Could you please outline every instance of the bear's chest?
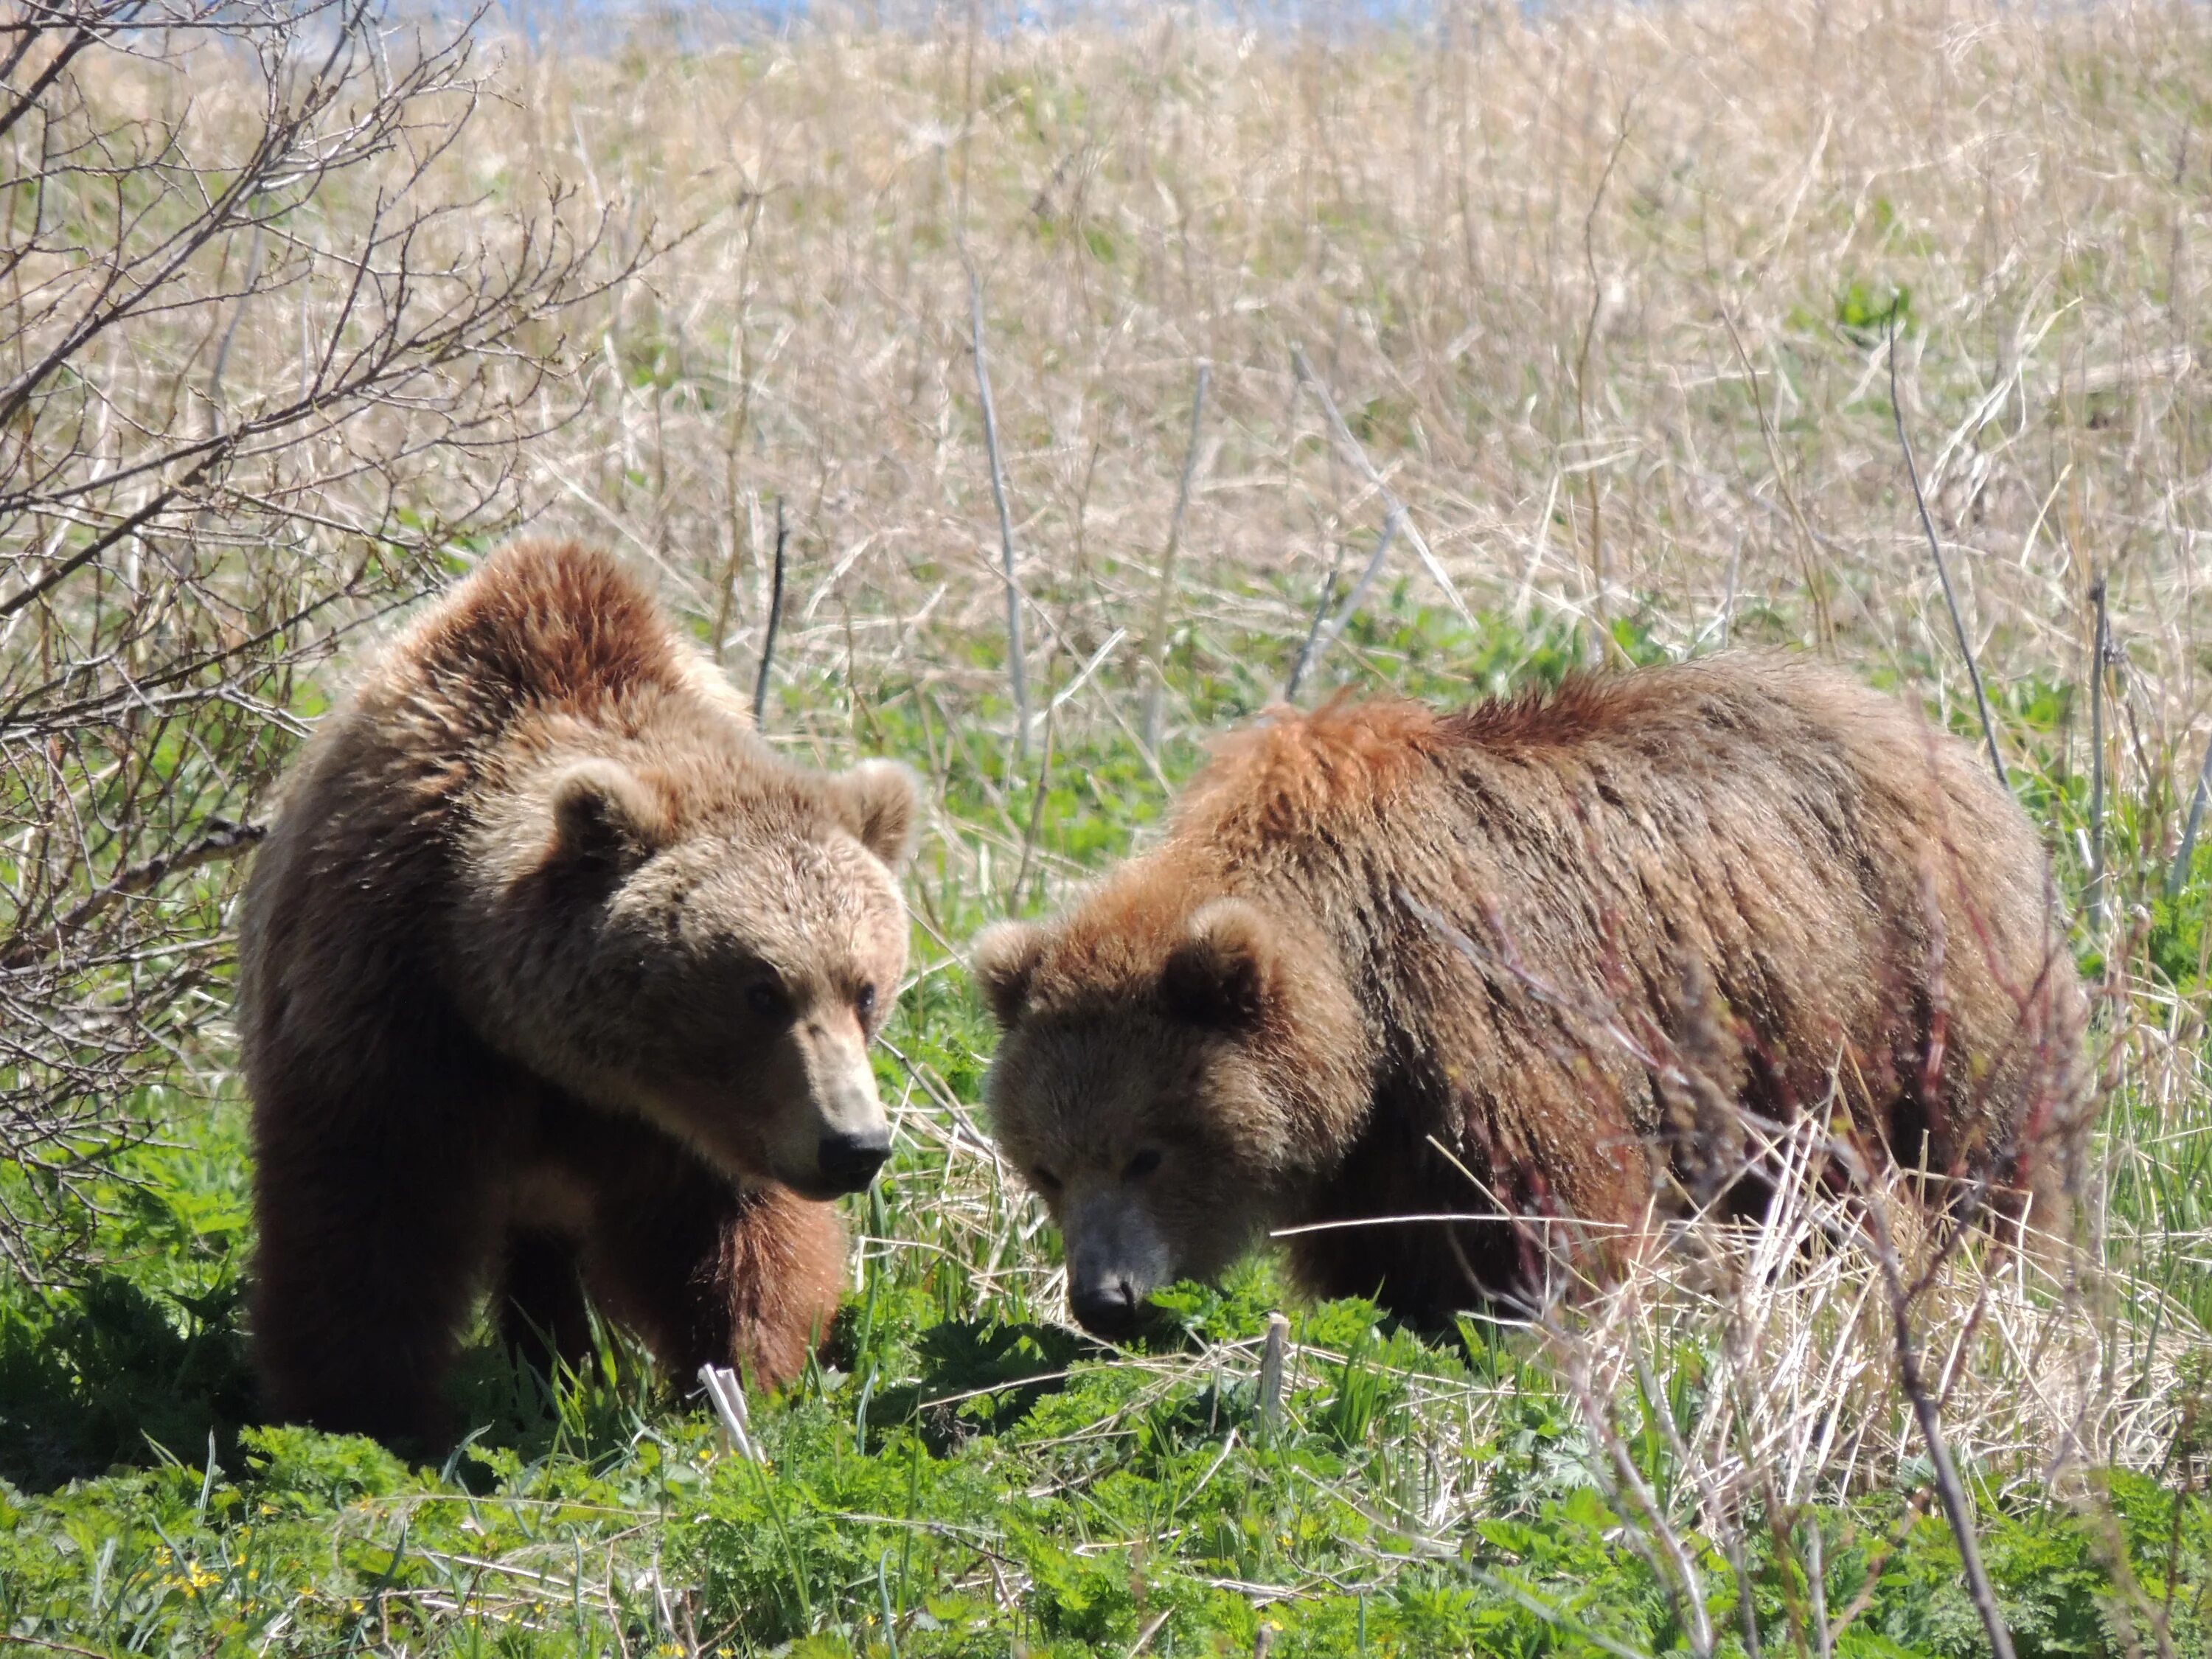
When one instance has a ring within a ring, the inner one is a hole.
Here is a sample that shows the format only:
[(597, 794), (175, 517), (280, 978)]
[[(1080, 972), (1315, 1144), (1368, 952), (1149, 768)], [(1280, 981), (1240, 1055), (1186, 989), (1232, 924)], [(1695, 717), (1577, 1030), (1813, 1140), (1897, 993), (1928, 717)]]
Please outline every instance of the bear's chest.
[(541, 1231), (577, 1236), (590, 1231), (593, 1207), (591, 1187), (577, 1172), (550, 1158), (526, 1160), (519, 1165), (509, 1181), (506, 1207), (509, 1227), (520, 1231)]

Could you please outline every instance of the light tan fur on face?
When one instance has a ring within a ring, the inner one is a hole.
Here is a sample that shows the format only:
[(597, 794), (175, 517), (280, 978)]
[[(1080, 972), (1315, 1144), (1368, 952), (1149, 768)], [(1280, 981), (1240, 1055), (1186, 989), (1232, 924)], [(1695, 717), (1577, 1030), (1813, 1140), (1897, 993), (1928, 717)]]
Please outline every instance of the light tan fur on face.
[(908, 830), (896, 810), (912, 799), (902, 769), (878, 771), (857, 783), (873, 796), (855, 811), (840, 796), (830, 822), (793, 828), (761, 823), (757, 800), (737, 797), (719, 814), (694, 796), (680, 816), (641, 751), (635, 759), (555, 757), (482, 817), (471, 846), (471, 924), (456, 937), (456, 973), (486, 1036), (498, 1048), (602, 1105), (639, 1112), (735, 1177), (779, 1181), (814, 1196), (834, 1193), (816, 1166), (823, 1137), (885, 1133), (866, 1047), (890, 1008), (904, 968), (905, 918), (889, 868), (847, 826), (867, 830), (902, 854)]
[(974, 969), (1006, 1029), (988, 1084), (994, 1129), (1004, 1152), (1046, 1200), (1066, 1241), (1073, 1295), (1120, 1283), (1136, 1301), (1177, 1277), (1214, 1277), (1251, 1243), (1269, 1217), (1328, 1172), (1357, 1133), (1366, 1106), (1365, 1036), (1333, 951), (1299, 921), (1232, 897), (1176, 906), (1169, 882), (1110, 879), (1078, 922), (1055, 932), (1008, 923), (977, 939)]

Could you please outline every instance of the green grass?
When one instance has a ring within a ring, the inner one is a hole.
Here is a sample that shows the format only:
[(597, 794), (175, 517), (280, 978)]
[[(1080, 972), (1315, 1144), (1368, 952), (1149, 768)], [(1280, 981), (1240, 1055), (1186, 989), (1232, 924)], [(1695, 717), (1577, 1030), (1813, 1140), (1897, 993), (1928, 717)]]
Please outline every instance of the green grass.
[[(991, 695), (963, 702), (917, 679), (849, 708), (867, 746), (913, 758), (938, 785), (939, 829), (913, 872), (917, 963), (878, 1064), (901, 1148), (873, 1193), (847, 1206), (860, 1267), (823, 1362), (781, 1398), (753, 1405), (764, 1465), (729, 1455), (699, 1401), (612, 1331), (591, 1364), (548, 1394), (477, 1333), (456, 1385), (474, 1435), (441, 1466), (407, 1467), (371, 1443), (258, 1422), (240, 1320), (240, 1284), (251, 1243), (243, 1107), (227, 1088), (136, 1153), (106, 1189), (91, 1272), (64, 1285), (0, 1285), (0, 1638), (104, 1653), (714, 1654), (932, 1655), (1252, 1652), (1265, 1626), (1275, 1655), (1665, 1652), (1685, 1645), (1692, 1616), (1571, 1390), (1534, 1335), (1468, 1321), (1454, 1340), (1423, 1340), (1356, 1302), (1300, 1305), (1261, 1259), (1215, 1290), (1182, 1286), (1136, 1346), (1102, 1349), (1059, 1322), (1055, 1240), (969, 1134), (991, 1033), (961, 970), (940, 945), (1126, 853), (1200, 757), (1187, 742), (1151, 764), (1115, 725), (1092, 720), (1057, 729), (1043, 794), (988, 740)], [(1838, 1655), (1978, 1654), (1984, 1638), (1920, 1462), (1910, 1453), (1732, 1516), (1712, 1513), (1683, 1448), (1727, 1377), (1711, 1328), (1690, 1320), (1645, 1353), (1656, 1391), (1630, 1376), (1607, 1391), (1602, 1421), (1680, 1534), (1722, 1650), (1742, 1651), (1740, 1598), (1749, 1593), (1767, 1651), (1804, 1651), (1823, 1606)], [(2164, 1439), (2059, 1491), (1996, 1454), (1970, 1457), (1984, 1551), (2023, 1655), (2149, 1651), (2155, 1615), (2176, 1653), (2208, 1651), (2212, 1540), (2191, 1371), (2167, 1387)], [(2204, 1093), (2170, 1104), (2124, 1090), (2109, 1129), (2121, 1328), (2211, 1312)], [(1401, 584), (1355, 625), (1323, 677), (1451, 700), (1559, 675), (1580, 653), (1573, 636), (1485, 617), (1472, 631), (1413, 602)], [(1217, 723), (1272, 697), (1282, 643), (1192, 632), (1177, 647), (1178, 690)], [(2155, 920), (2136, 953), (2187, 997), (2211, 864)], [(1279, 1425), (1261, 1420), (1257, 1345), (1276, 1309), (1292, 1313), (1292, 1375)], [(787, 689), (785, 717), (802, 724), (848, 707), (830, 684)], [(2069, 779), (2034, 797), (2064, 830), (2082, 793)], [(2036, 710), (2021, 707), (2007, 740), (2036, 753)], [(2132, 831), (2124, 812), (2111, 827), (2124, 866)]]

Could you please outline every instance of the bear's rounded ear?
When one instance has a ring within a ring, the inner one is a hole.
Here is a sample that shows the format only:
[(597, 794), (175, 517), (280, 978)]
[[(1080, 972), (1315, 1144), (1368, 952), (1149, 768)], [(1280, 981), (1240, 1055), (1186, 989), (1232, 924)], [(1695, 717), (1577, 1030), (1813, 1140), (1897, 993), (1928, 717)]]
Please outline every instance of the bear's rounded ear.
[(919, 831), (918, 787), (915, 772), (902, 763), (872, 758), (830, 780), (830, 795), (840, 820), (870, 852), (895, 872), (902, 869), (913, 853)]
[(1046, 930), (1030, 924), (1010, 921), (993, 925), (975, 938), (969, 947), (970, 972), (985, 995), (1001, 1029), (1011, 1030), (1024, 1013), (1035, 973), (1042, 960), (1047, 941)]
[(1274, 925), (1256, 906), (1234, 898), (1212, 901), (1192, 914), (1182, 939), (1170, 951), (1162, 973), (1161, 993), (1171, 1013), (1188, 1022), (1231, 1031), (1248, 1030), (1267, 1017), (1277, 995), (1281, 956)]
[(620, 762), (598, 757), (576, 763), (562, 770), (554, 780), (550, 796), (554, 833), (552, 859), (559, 862), (626, 868), (641, 861), (665, 840), (669, 830), (665, 812), (644, 781)]

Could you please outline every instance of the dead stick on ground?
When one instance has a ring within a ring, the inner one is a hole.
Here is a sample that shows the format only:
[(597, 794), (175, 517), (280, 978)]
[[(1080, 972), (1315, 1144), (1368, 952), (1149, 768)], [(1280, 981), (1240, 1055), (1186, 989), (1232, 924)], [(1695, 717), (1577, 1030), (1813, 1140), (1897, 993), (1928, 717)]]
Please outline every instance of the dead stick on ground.
[(1014, 745), (1016, 761), (1025, 763), (1028, 747), (1029, 709), (1023, 636), (1022, 596), (1017, 581), (1016, 553), (1005, 483), (1001, 453), (986, 352), (983, 305), (980, 277), (971, 265), (969, 272), (971, 305), (972, 349), (994, 501), (1000, 535), (1006, 598), (1009, 682), (1015, 716)]
[(1888, 373), (1894, 422), (1915, 503), (1937, 572), (1945, 602), (1964, 658), (1991, 764), (2001, 784), (2010, 793), (2009, 778), (1996, 743), (1992, 720), (1975, 653), (1956, 598), (1948, 564), (1924, 495), (1905, 423), (1898, 384), (1895, 316), (1893, 311), (1888, 325)]
[(1262, 1350), (1259, 1383), (1259, 1411), (1261, 1433), (1271, 1441), (1280, 1424), (1289, 1328), (1287, 1318), (1279, 1312), (1269, 1315)]
[(1299, 380), (1312, 392), (1324, 413), (1334, 441), (1376, 490), (1389, 509), (1401, 520), (1401, 530), (1431, 579), (1443, 592), (1462, 621), (1472, 627), (1473, 616), (1410, 516), (1402, 500), (1396, 495), (1353, 436), (1328, 389), (1312, 368), (1301, 346), (1292, 345), (1292, 365)]
[(756, 729), (763, 726), (776, 635), (780, 625), (786, 579), (786, 554), (787, 534), (783, 499), (779, 495), (776, 505), (776, 526), (774, 546), (770, 600), (756, 679), (752, 708)]
[(1165, 653), (1179, 544), (1200, 456), (1203, 411), (1210, 380), (1210, 364), (1202, 359), (1198, 362), (1187, 447), (1176, 496), (1161, 562), (1146, 646), (1149, 672), (1140, 729), (1146, 750), (1157, 751), (1164, 710)]

